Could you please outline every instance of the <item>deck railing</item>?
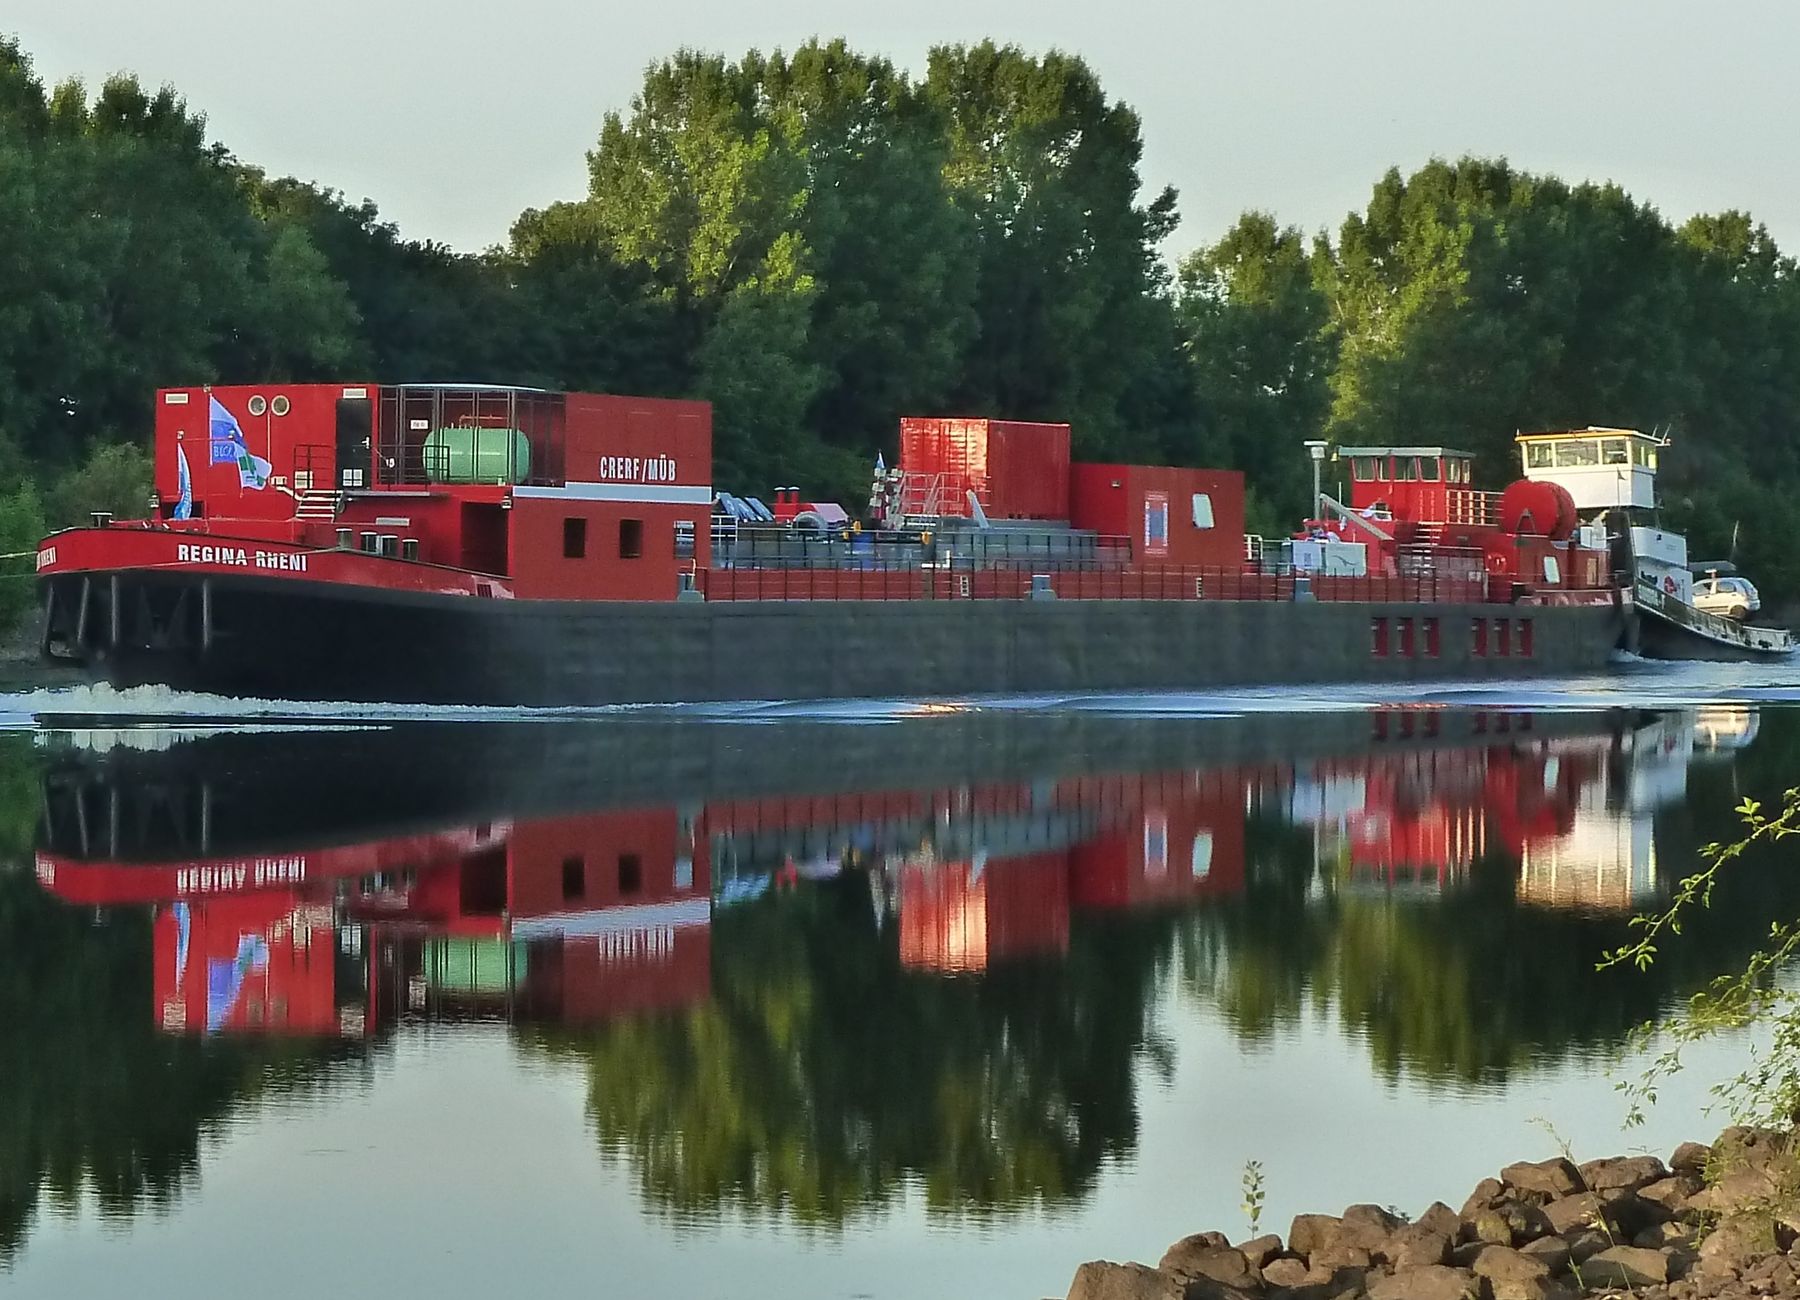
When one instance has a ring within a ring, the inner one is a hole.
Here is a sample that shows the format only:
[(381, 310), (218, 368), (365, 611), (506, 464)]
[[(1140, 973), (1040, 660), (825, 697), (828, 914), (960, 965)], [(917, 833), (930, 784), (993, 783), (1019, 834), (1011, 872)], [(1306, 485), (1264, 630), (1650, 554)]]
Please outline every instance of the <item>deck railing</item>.
[(1314, 576), (1246, 571), (1242, 568), (1169, 566), (1143, 569), (1064, 569), (1038, 574), (1015, 568), (831, 569), (715, 569), (698, 571), (697, 586), (711, 601), (805, 601), (1024, 600), (1032, 598), (1036, 587), (1064, 600), (1154, 600), (1293, 601), (1299, 588), (1318, 601), (1371, 603), (1390, 602), (1486, 603), (1508, 599), (1511, 593), (1493, 591), (1485, 578), (1452, 577), (1433, 574), (1405, 576)]

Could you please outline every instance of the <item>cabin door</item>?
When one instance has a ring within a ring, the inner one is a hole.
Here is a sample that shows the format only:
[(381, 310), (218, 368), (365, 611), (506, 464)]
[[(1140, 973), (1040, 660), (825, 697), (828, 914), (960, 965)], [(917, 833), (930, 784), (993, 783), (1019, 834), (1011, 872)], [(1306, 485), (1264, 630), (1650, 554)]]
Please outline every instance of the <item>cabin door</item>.
[(368, 486), (367, 478), (372, 462), (372, 404), (367, 398), (340, 398), (336, 404), (336, 461), (338, 468), (338, 487), (346, 489), (360, 489)]

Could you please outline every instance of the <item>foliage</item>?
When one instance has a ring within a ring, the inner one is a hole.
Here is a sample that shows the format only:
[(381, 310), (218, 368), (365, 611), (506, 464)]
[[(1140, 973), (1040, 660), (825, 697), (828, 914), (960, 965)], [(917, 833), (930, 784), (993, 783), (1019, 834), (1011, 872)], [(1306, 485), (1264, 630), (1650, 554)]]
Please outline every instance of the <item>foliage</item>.
[(1243, 1198), (1241, 1206), (1247, 1217), (1250, 1237), (1255, 1238), (1260, 1232), (1260, 1219), (1265, 1197), (1265, 1181), (1262, 1163), (1256, 1160), (1248, 1160), (1244, 1166), (1241, 1179)]
[[(1644, 1023), (1635, 1034), (1638, 1048), (1657, 1052), (1640, 1078), (1616, 1085), (1628, 1100), (1627, 1123), (1642, 1124), (1645, 1106), (1655, 1104), (1662, 1081), (1683, 1068), (1684, 1049), (1720, 1033), (1755, 1028), (1766, 1034), (1767, 1043), (1750, 1049), (1751, 1064), (1738, 1074), (1713, 1085), (1713, 1093), (1739, 1120), (1788, 1126), (1800, 1121), (1800, 990), (1782, 975), (1800, 952), (1800, 922), (1777, 916), (1770, 924), (1765, 939), (1737, 969), (1720, 975), (1689, 997), (1676, 1014)], [(1780, 809), (1771, 816), (1757, 799), (1745, 798), (1736, 809), (1744, 830), (1738, 838), (1701, 847), (1701, 868), (1680, 881), (1663, 911), (1633, 917), (1635, 939), (1605, 953), (1598, 968), (1632, 967), (1642, 973), (1657, 964), (1663, 940), (1678, 937), (1694, 908), (1710, 908), (1725, 869), (1756, 849), (1780, 843), (1800, 833), (1800, 787), (1785, 790)]]
[(153, 469), (149, 448), (136, 442), (94, 444), (83, 462), (62, 476), (50, 492), (46, 514), (51, 528), (81, 523), (92, 511), (106, 511), (121, 519), (139, 516), (151, 492)]
[(1800, 275), (1761, 225), (1740, 211), (1700, 215), (1677, 226), (1617, 186), (1526, 174), (1501, 159), (1440, 160), (1384, 175), (1334, 233), (1312, 237), (1256, 211), (1169, 270), (1161, 253), (1178, 229), (1175, 193), (1143, 183), (1141, 122), (1078, 56), (986, 43), (934, 47), (919, 77), (838, 40), (811, 40), (789, 53), (680, 51), (650, 67), (627, 109), (605, 115), (589, 158), (587, 193), (520, 214), (504, 246), (474, 256), (402, 237), (371, 202), (264, 172), (233, 157), (177, 92), (116, 75), (94, 92), (74, 81), (46, 88), (15, 41), (0, 44), (0, 438), (17, 447), (54, 524), (90, 501), (124, 501), (131, 468), (104, 448), (144, 442), (150, 392), (158, 385), (271, 378), (472, 379), (710, 398), (715, 405), (718, 485), (754, 491), (789, 482), (855, 505), (877, 451), (891, 452), (900, 415), (936, 412), (1071, 422), (1081, 458), (1227, 464), (1247, 473), (1254, 528), (1284, 533), (1306, 502), (1310, 477), (1302, 441), (1438, 441), (1467, 446), (1503, 482), (1516, 428), (1609, 423), (1672, 431), (1678, 443), (1661, 468), (1666, 515), (1700, 554), (1737, 558), (1774, 598), (1800, 591), (1800, 564), (1773, 525), (1800, 484)]
[(1267, 214), (1249, 212), (1217, 244), (1194, 251), (1180, 266), (1176, 313), (1195, 388), (1205, 440), (1191, 449), (1194, 460), (1204, 458), (1243, 469), (1256, 497), (1249, 514), (1253, 531), (1283, 532), (1310, 507), (1310, 465), (1298, 449), (1302, 432), (1322, 429), (1330, 407), (1330, 382), (1335, 354), (1328, 301), (1315, 282), (1313, 256), (1297, 228), (1279, 228)]
[(9, 494), (0, 491), (0, 632), (11, 627), (35, 600), (30, 580), (35, 573), (35, 555), (37, 543), (45, 531), (44, 513), (34, 484), (26, 479)]
[(834, 1227), (877, 1211), (916, 1186), (933, 1213), (1013, 1213), (1082, 1199), (1107, 1159), (1128, 1150), (1136, 1138), (1133, 1057), (1150, 1049), (1152, 999), (1169, 925), (1159, 917), (1074, 932), (1065, 961), (1013, 963), (970, 981), (902, 967), (893, 931), (877, 932), (865, 878), (856, 876), (736, 906), (714, 917), (712, 996), (694, 1009), (593, 1027), (538, 1030), (534, 1046), (587, 1064), (590, 1117), (603, 1153), (630, 1161), (648, 1205), (677, 1216), (727, 1205), (752, 1215), (780, 1215), (811, 1226)]

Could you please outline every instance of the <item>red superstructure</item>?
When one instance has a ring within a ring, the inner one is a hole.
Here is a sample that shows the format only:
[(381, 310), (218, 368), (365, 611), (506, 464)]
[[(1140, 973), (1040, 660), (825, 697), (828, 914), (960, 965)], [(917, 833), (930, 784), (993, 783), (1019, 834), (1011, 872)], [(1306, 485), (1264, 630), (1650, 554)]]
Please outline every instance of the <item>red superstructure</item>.
[(605, 600), (673, 600), (681, 573), (706, 564), (712, 501), (710, 411), (706, 403), (462, 385), (384, 387), (363, 383), (246, 385), (161, 390), (156, 396), (155, 514), (144, 522), (65, 531), (40, 548), (39, 574), (144, 568), (266, 578), (292, 578), (438, 595)]
[(1425, 567), (1489, 583), (1491, 598), (1502, 599), (1516, 587), (1547, 594), (1550, 601), (1609, 594), (1606, 541), (1601, 530), (1582, 530), (1570, 494), (1553, 483), (1518, 480), (1498, 494), (1473, 488), (1471, 454), (1442, 446), (1384, 446), (1340, 448), (1339, 460), (1350, 472), (1350, 500), (1347, 508), (1323, 497), (1320, 505), (1333, 507), (1301, 533), (1303, 538), (1361, 545), (1367, 550), (1367, 572), (1401, 576)]

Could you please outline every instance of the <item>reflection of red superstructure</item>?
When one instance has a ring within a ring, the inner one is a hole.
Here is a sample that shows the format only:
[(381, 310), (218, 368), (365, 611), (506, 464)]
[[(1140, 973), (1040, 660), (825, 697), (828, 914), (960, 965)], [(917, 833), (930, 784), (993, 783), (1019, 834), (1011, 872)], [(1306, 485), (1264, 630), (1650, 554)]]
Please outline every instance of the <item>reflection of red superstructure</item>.
[(1244, 875), (1244, 812), (1247, 775), (1236, 768), (1216, 771), (1165, 774), (1120, 784), (1089, 777), (1082, 781), (1115, 815), (1108, 831), (1075, 849), (1071, 862), (1074, 903), (1081, 908), (1113, 908), (1185, 902), (1213, 896), (1230, 896), (1242, 890)]
[(1067, 851), (989, 859), (978, 862), (906, 862), (900, 867), (898, 884), (900, 960), (908, 968), (948, 972), (980, 971), (997, 961), (1034, 954), (1060, 954), (1067, 949), (1069, 917)]
[(710, 978), (710, 880), (704, 840), (697, 842), (693, 822), (670, 807), (482, 825), (286, 854), (203, 858), (179, 864), (87, 862), (47, 852), (38, 855), (38, 877), (46, 887), (74, 904), (156, 903), (154, 997), (160, 1026), (190, 1033), (362, 1034), (397, 1013), (505, 1013), (579, 1022), (693, 1003), (706, 997)]
[(520, 824), (505, 847), (463, 862), (456, 872), (427, 876), (389, 926), (409, 922), (409, 933), (384, 951), (407, 977), (408, 1011), (430, 1006), (476, 1010), (502, 1003), (527, 1016), (577, 1023), (704, 1000), (710, 981), (710, 881), (704, 841), (697, 838), (694, 823), (671, 807), (562, 817)]
[(165, 1030), (199, 1032), (261, 1032), (298, 1035), (330, 1035), (360, 1028), (361, 1009), (340, 1008), (337, 996), (337, 934), (330, 907), (303, 902), (294, 889), (279, 890), (172, 905), (159, 911), (154, 927), (155, 994), (160, 1024)]
[[(1566, 837), (1574, 827), (1583, 796), (1600, 779), (1612, 737), (1539, 739), (1529, 715), (1478, 716), (1476, 730), (1488, 743), (1447, 749), (1402, 749), (1346, 761), (1318, 763), (1296, 774), (1296, 819), (1315, 823), (1327, 837), (1320, 850), (1337, 854), (1351, 882), (1442, 887), (1465, 874), (1478, 858), (1495, 849), (1513, 856)], [(1419, 720), (1404, 713), (1397, 718), (1377, 715), (1376, 739), (1417, 734)]]
[[(1080, 777), (1057, 783), (1048, 796), (1050, 809), (1080, 810), (1080, 835), (1057, 849), (1013, 854), (988, 853), (978, 862), (902, 858), (898, 878), (900, 957), (909, 967), (941, 971), (981, 970), (996, 962), (1025, 955), (1067, 950), (1071, 909), (1113, 909), (1180, 903), (1237, 893), (1243, 884), (1245, 776), (1238, 768), (1212, 772)], [(973, 792), (966, 802), (991, 806), (1005, 801), (991, 792)], [(1014, 797), (1029, 798), (1029, 792), (1014, 789)]]

